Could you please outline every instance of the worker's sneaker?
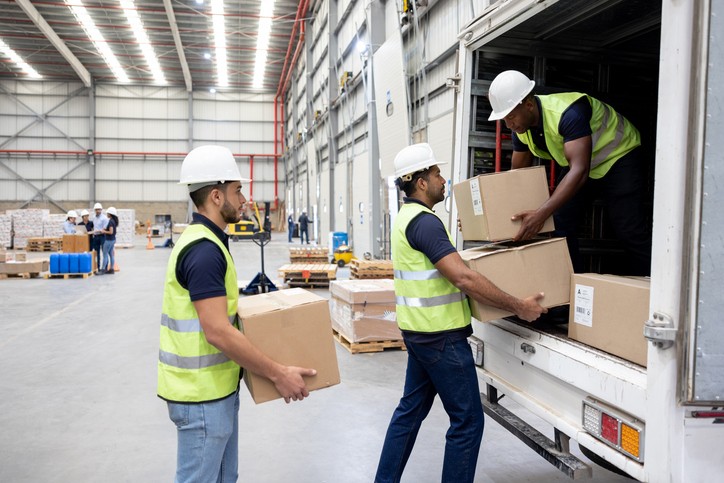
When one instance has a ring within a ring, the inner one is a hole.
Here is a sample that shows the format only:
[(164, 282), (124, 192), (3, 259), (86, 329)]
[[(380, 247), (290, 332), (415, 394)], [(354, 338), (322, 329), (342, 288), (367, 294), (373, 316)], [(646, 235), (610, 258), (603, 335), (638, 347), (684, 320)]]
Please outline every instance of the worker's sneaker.
[(112, 269), (111, 269), (107, 271), (106, 274), (114, 274), (114, 270)]

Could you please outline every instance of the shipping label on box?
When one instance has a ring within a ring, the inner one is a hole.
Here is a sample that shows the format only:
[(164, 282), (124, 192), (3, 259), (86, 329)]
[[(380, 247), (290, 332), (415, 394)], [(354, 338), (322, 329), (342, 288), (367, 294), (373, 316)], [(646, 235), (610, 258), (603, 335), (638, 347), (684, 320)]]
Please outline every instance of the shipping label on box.
[(571, 301), (568, 337), (640, 365), (646, 366), (647, 358), (647, 343), (643, 333), (644, 324), (648, 316), (650, 280), (644, 278), (594, 274), (573, 274), (571, 285)]
[[(485, 276), (500, 289), (519, 298), (528, 297), (544, 291), (544, 298), (539, 302), (542, 306), (548, 308), (569, 303), (572, 266), (565, 238), (552, 238), (550, 239), (516, 243), (498, 243), (461, 251), (460, 255), (467, 266)], [(482, 304), (471, 299), (470, 304), (473, 317), (483, 322), (512, 315), (512, 313), (498, 308)]]
[[(238, 312), (240, 319), (240, 328), (251, 343), (271, 359), (281, 364), (316, 369), (317, 375), (304, 378), (308, 391), (324, 388), (340, 383), (340, 378), (331, 324), (328, 300), (301, 288), (295, 288), (240, 298), (238, 306)], [(252, 397), (257, 404), (281, 397), (271, 380), (245, 370), (244, 379)]]
[[(539, 208), (549, 197), (549, 193), (544, 166), (537, 166), (496, 173), (485, 174), (464, 181), (453, 186), (454, 197), (461, 225), (463, 240), (494, 241), (512, 239), (520, 229), (520, 222), (511, 220), (512, 216), (520, 212)], [(555, 230), (552, 217), (546, 220), (540, 232), (549, 232)]]

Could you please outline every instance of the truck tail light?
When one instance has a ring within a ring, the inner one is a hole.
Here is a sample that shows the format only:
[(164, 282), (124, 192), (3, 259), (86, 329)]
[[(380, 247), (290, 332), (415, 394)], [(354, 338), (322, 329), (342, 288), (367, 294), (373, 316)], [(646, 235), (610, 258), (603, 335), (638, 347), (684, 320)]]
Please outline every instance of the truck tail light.
[(588, 397), (583, 402), (583, 428), (595, 437), (629, 457), (641, 462), (643, 461), (643, 435), (645, 426), (643, 422), (612, 407)]

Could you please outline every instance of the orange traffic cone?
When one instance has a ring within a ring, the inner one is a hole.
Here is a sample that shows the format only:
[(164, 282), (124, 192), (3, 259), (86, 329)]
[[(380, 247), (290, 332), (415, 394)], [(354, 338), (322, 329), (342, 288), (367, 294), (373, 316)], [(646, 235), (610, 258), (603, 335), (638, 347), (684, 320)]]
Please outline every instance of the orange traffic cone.
[(114, 260), (114, 266), (113, 268), (114, 272), (118, 272), (120, 271), (119, 266), (117, 262), (117, 261)]
[(147, 238), (148, 240), (146, 248), (148, 250), (152, 250), (155, 248), (151, 240), (151, 229), (150, 220), (147, 220)]

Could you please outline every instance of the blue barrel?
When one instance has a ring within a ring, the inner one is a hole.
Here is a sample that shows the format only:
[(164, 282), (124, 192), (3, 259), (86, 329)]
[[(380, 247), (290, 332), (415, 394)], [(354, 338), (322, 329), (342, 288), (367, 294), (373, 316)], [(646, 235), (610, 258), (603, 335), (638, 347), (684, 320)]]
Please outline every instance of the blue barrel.
[(332, 252), (334, 253), (340, 246), (344, 245), (348, 245), (348, 234), (345, 232), (332, 232)]
[(72, 253), (70, 254), (69, 255), (69, 273), (79, 273), (79, 253)]
[(59, 254), (59, 264), (58, 273), (64, 274), (65, 273), (69, 273), (69, 254), (65, 253), (61, 254)]
[(50, 255), (50, 272), (51, 274), (55, 274), (59, 273), (59, 259), (60, 255), (56, 253), (54, 253)]
[(80, 273), (90, 273), (92, 270), (92, 255), (89, 251), (84, 253), (81, 253), (79, 259), (80, 259), (79, 263)]

